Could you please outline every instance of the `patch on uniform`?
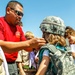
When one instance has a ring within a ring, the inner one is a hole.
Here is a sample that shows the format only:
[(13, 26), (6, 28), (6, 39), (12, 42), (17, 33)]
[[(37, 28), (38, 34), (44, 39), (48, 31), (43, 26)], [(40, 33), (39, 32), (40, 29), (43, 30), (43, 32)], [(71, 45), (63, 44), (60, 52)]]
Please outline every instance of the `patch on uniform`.
[(16, 31), (16, 34), (15, 34), (17, 38), (20, 38), (20, 32), (18, 31)]

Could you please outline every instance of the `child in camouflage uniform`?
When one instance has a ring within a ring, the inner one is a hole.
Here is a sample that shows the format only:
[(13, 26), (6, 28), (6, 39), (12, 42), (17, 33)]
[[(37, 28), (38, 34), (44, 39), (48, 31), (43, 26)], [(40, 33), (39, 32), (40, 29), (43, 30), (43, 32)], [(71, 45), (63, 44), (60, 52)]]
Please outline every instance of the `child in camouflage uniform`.
[[(60, 17), (54, 16), (50, 16), (46, 17), (43, 21), (40, 26), (40, 28), (43, 34), (43, 39), (44, 37), (48, 45), (50, 45), (48, 44), (56, 46), (57, 49), (64, 51), (66, 51), (65, 46), (66, 46), (66, 42), (64, 37), (65, 29), (65, 25), (63, 21)], [(37, 75), (60, 75), (56, 73), (55, 69), (52, 68), (54, 67), (51, 61), (50, 52), (51, 51), (47, 48), (44, 49), (44, 47), (42, 51), (41, 49), (39, 52), (39, 65), (40, 63), (39, 68), (36, 74)], [(49, 71), (51, 67), (51, 71), (52, 73), (49, 72)]]

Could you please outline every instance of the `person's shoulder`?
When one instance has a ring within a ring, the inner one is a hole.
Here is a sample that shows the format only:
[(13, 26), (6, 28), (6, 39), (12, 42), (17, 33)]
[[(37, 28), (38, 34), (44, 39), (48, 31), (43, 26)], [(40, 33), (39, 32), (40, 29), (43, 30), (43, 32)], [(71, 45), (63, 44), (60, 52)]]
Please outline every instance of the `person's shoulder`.
[(4, 19), (4, 16), (1, 16), (0, 19)]
[(4, 17), (0, 17), (0, 30), (2, 30), (2, 32), (5, 27), (5, 22)]
[(5, 23), (4, 17), (0, 17), (0, 27), (4, 26), (4, 22)]
[(0, 22), (1, 24), (3, 20), (4, 22), (4, 17), (0, 17)]

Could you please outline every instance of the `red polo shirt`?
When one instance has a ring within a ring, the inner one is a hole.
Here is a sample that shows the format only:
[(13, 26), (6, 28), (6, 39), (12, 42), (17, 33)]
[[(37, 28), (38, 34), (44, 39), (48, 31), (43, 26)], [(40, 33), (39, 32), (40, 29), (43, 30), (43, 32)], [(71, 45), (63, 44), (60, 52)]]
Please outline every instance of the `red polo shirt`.
[[(10, 41), (14, 42), (25, 41), (26, 40), (23, 32), (21, 27), (18, 25), (14, 26), (10, 25), (5, 21), (4, 17), (0, 17), (0, 40)], [(15, 62), (16, 58), (17, 58), (18, 52), (15, 52), (10, 54), (8, 53), (4, 53), (6, 58), (7, 62)]]

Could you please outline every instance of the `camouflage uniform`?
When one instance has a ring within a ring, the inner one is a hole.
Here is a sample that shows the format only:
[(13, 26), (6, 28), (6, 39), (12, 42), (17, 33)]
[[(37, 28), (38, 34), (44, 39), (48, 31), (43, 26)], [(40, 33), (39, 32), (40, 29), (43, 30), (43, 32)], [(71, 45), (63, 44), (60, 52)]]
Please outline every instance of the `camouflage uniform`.
[[(51, 67), (47, 69), (47, 71), (45, 75), (75, 75), (75, 66), (73, 58), (69, 51), (70, 48), (66, 46), (67, 47), (63, 46), (61, 47), (59, 46), (62, 46), (58, 44), (58, 41), (55, 45), (53, 44), (48, 43), (44, 46), (42, 46), (40, 51), (39, 52), (39, 59), (41, 59), (40, 62), (41, 64), (42, 58), (41, 60), (42, 55), (40, 54), (43, 54), (44, 50), (49, 50), (49, 55), (51, 59), (52, 60), (50, 60), (52, 64), (53, 62), (53, 67), (49, 64), (48, 68), (49, 66)], [(65, 27), (64, 21), (60, 18), (56, 16), (49, 16), (45, 18), (41, 24), (40, 27), (42, 31), (43, 32), (52, 34), (62, 36), (64, 36), (66, 25)], [(55, 72), (52, 71), (55, 70)], [(63, 47), (63, 51), (62, 48), (62, 47)]]

